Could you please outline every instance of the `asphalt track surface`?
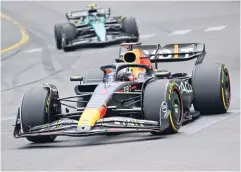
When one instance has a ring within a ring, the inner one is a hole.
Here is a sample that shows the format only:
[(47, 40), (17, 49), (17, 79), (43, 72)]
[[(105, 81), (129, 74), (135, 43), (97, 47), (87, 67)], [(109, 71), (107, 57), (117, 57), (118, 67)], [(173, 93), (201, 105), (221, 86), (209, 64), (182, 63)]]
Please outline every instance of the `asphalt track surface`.
[[(83, 2), (2, 2), (2, 12), (17, 20), (25, 27), (30, 38), (27, 43), (12, 50), (1, 54), (1, 71), (2, 75), (1, 90), (1, 140), (2, 170), (20, 170), (24, 171), (43, 170), (152, 170), (220, 170), (227, 171), (234, 170), (239, 171), (240, 167), (240, 105), (240, 65), (240, 23), (239, 2), (114, 2), (98, 2), (99, 6), (107, 5), (112, 9), (113, 15), (124, 15), (136, 17), (143, 38), (142, 42), (146, 44), (154, 44), (159, 43), (164, 44), (180, 42), (202, 42), (206, 44), (207, 50), (206, 62), (224, 63), (228, 66), (232, 81), (232, 104), (230, 110), (227, 114), (204, 116), (198, 120), (182, 127), (178, 134), (164, 137), (154, 137), (147, 133), (139, 134), (130, 134), (118, 136), (97, 136), (82, 138), (58, 137), (56, 143), (46, 144), (31, 144), (25, 139), (13, 139), (12, 132), (17, 108), (20, 104), (23, 94), (29, 87), (38, 86), (45, 81), (54, 84), (58, 87), (61, 96), (72, 94), (74, 84), (69, 82), (69, 75), (82, 74), (91, 68), (98, 70), (99, 66), (113, 62), (113, 58), (118, 55), (118, 46), (113, 46), (101, 49), (78, 50), (74, 52), (64, 53), (55, 49), (53, 35), (53, 24), (64, 21), (64, 13), (69, 10), (84, 8), (87, 3)], [(2, 49), (7, 47), (21, 39), (21, 34), (16, 26), (2, 19)], [(192, 69), (191, 62), (183, 64), (161, 65), (161, 67), (183, 71), (188, 71)], [(214, 29), (215, 31), (205, 31), (206, 28), (225, 25), (225, 29)], [(175, 34), (178, 30), (185, 34)], [(147, 36), (153, 34), (156, 36)]]
[(2, 46), (1, 49), (5, 49), (9, 47), (10, 47), (16, 43), (16, 40), (20, 40), (21, 38), (21, 33), (18, 27), (17, 28), (14, 24), (7, 20), (1, 20), (2, 24), (2, 28), (0, 28), (4, 31), (8, 31), (6, 30), (11, 29), (11, 32), (15, 34), (15, 36), (8, 37), (10, 36), (7, 34), (2, 34), (1, 43)]

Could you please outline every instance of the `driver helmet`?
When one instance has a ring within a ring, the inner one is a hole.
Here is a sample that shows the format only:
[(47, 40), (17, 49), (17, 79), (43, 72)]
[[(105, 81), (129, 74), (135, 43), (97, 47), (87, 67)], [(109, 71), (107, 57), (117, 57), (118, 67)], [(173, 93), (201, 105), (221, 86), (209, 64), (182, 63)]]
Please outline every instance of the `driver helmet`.
[(134, 74), (130, 68), (125, 68), (127, 69), (122, 69), (122, 71), (120, 71), (117, 77), (118, 77), (118, 80), (123, 81), (134, 81), (136, 79)]
[(96, 5), (97, 4), (90, 4), (88, 5), (90, 9), (89, 10), (89, 14), (96, 13), (97, 13), (97, 9), (95, 9)]

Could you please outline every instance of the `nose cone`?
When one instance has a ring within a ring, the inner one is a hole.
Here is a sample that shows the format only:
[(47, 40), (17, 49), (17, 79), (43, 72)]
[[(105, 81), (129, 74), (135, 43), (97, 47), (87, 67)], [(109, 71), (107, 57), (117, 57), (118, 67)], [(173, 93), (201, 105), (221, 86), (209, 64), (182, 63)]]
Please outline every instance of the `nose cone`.
[(102, 107), (98, 108), (86, 108), (82, 114), (78, 123), (78, 126), (94, 126), (95, 122), (100, 119), (104, 116), (106, 112), (106, 108), (105, 107)]
[(95, 124), (97, 120), (101, 119), (105, 115), (107, 110), (106, 107), (100, 107), (98, 108), (86, 108), (82, 114), (79, 120), (77, 130), (79, 132), (87, 132), (91, 130), (91, 129)]
[(104, 23), (100, 22), (97, 22), (92, 25), (94, 29), (99, 40), (100, 41), (106, 41), (106, 29)]
[(108, 87), (107, 88), (105, 83), (100, 83), (96, 88), (86, 107), (84, 111), (81, 115), (78, 124), (77, 131), (80, 132), (87, 132), (91, 130), (98, 120), (103, 118), (106, 114), (107, 110), (107, 105), (112, 96), (113, 92), (118, 89), (122, 85), (115, 83), (113, 83)]

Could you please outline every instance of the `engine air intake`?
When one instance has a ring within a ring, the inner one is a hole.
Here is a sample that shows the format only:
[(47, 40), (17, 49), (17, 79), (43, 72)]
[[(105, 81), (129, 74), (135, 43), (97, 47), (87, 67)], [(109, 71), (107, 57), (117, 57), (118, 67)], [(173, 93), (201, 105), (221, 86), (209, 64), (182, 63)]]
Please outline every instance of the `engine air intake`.
[(135, 63), (136, 59), (136, 57), (135, 53), (131, 52), (128, 52), (124, 55), (123, 60), (127, 63)]

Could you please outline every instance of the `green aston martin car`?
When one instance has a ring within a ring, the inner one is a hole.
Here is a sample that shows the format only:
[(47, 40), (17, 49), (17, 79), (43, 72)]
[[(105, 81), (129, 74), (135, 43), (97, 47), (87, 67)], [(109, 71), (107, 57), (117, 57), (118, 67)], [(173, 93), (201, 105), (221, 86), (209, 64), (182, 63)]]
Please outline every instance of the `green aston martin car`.
[(68, 51), (73, 50), (80, 47), (91, 47), (96, 45), (99, 46), (104, 46), (117, 43), (130, 42), (139, 42), (139, 33), (136, 20), (132, 17), (120, 16), (110, 17), (111, 12), (110, 8), (96, 8), (96, 4), (89, 4), (88, 9), (80, 11), (75, 11), (67, 12), (66, 15), (68, 22), (64, 23), (55, 24), (54, 29), (55, 38), (56, 44), (57, 49), (63, 49), (64, 51)]

